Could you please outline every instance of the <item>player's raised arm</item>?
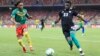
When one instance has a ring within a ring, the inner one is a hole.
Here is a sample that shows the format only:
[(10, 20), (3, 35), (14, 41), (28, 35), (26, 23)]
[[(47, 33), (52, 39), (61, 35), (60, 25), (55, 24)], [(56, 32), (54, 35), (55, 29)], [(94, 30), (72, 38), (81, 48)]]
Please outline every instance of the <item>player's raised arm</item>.
[(27, 12), (25, 16), (29, 19), (32, 19), (32, 16), (29, 15), (26, 9), (26, 13)]
[(79, 14), (77, 14), (77, 16), (78, 18), (86, 23), (87, 23), (87, 21), (83, 19), (83, 17)]
[(84, 18), (81, 16), (82, 15), (77, 12), (72, 8), (71, 10), (73, 11), (73, 15), (77, 17), (81, 20), (85, 22), (86, 23), (87, 23), (86, 19), (85, 21)]

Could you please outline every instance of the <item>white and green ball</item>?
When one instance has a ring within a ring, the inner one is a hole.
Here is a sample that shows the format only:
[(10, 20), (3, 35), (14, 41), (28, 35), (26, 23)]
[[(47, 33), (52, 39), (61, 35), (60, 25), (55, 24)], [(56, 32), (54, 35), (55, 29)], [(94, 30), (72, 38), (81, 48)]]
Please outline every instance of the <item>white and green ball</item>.
[(53, 56), (54, 54), (54, 49), (50, 48), (49, 47), (46, 51), (46, 56)]

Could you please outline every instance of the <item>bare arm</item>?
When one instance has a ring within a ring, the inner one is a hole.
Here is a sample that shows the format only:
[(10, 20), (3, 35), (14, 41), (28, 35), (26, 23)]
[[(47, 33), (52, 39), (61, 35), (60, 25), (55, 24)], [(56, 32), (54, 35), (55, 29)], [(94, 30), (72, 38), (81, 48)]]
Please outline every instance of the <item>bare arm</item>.
[(28, 13), (25, 15), (28, 19), (32, 19), (32, 15), (31, 17)]
[(11, 18), (11, 22), (12, 21), (14, 25), (20, 25), (20, 23), (16, 22), (14, 18)]
[(81, 20), (85, 22), (86, 22), (79, 13), (77, 16), (80, 20)]
[[(25, 16), (29, 19), (32, 19), (32, 15), (31, 17), (28, 13), (28, 11)], [(26, 9), (26, 11), (27, 11), (27, 10)]]
[(11, 18), (11, 20), (14, 24), (15, 26), (17, 23), (14, 18)]

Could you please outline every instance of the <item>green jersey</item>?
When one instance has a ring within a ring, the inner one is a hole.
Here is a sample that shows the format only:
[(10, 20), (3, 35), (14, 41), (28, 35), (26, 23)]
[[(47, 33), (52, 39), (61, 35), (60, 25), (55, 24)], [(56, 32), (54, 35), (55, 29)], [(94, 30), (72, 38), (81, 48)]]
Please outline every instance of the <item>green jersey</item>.
[[(80, 18), (79, 21), (79, 23), (78, 23), (80, 27), (83, 27), (84, 25), (84, 20), (83, 22)], [(84, 15), (81, 15), (82, 18), (84, 18)]]
[(25, 24), (26, 23), (27, 19), (29, 16), (29, 14), (28, 14), (26, 9), (22, 8), (24, 9), (20, 10), (17, 8), (13, 10), (11, 16), (11, 17), (15, 19), (15, 21), (21, 24)]
[(84, 25), (84, 23), (81, 19), (78, 24), (79, 24), (80, 27), (83, 27)]

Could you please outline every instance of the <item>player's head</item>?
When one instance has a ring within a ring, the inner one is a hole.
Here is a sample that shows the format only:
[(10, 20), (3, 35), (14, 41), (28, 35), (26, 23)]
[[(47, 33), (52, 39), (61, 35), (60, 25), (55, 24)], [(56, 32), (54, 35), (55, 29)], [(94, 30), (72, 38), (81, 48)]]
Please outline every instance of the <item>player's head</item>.
[(23, 3), (22, 1), (18, 1), (15, 5), (16, 8), (22, 9), (24, 4)]
[(71, 1), (65, 1), (64, 5), (65, 9), (70, 9), (71, 5)]

